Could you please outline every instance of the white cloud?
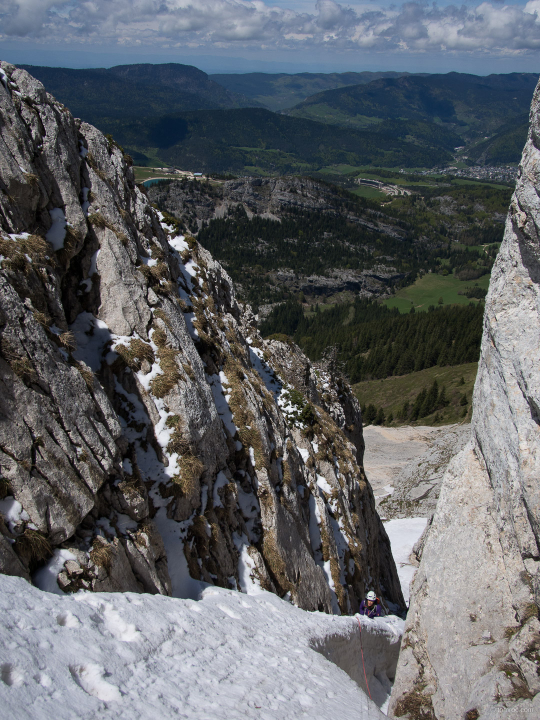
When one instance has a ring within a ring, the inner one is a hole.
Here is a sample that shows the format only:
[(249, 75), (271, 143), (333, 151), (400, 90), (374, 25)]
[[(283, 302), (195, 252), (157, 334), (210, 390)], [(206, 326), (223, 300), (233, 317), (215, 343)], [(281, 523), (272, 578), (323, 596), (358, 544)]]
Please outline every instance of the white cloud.
[[(337, 50), (372, 49), (376, 51), (461, 51), (497, 54), (529, 52), (540, 48), (540, 0), (529, 0), (525, 6), (483, 2), (476, 7), (408, 2), (401, 5), (374, 9), (374, 4), (350, 6), (331, 0), (319, 0), (312, 6), (291, 2), (291, 7), (272, 5), (261, 0), (0, 0), (0, 38), (35, 38), (43, 42), (117, 43), (124, 46), (145, 44), (157, 47), (166, 45), (237, 47), (300, 49), (327, 48)], [(311, 11), (303, 12), (293, 7), (310, 7)]]

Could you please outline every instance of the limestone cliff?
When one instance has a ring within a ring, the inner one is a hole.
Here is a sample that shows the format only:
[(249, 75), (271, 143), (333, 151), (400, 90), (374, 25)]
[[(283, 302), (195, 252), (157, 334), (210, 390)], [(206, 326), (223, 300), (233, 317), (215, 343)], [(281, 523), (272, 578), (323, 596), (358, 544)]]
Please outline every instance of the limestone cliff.
[(353, 611), (366, 590), (373, 587), (391, 605), (404, 605), (386, 533), (375, 511), (373, 495), (362, 469), (361, 413), (349, 387), (326, 368), (312, 366), (296, 347), (260, 339), (251, 310), (237, 303), (229, 277), (204, 249), (153, 209), (135, 183), (128, 156), (93, 127), (75, 119), (27, 73), (3, 62), (0, 71), (0, 383), (0, 571), (32, 578), (43, 587), (70, 592), (81, 588), (194, 596), (201, 581), (254, 593), (261, 587), (287, 597), (301, 608), (338, 612)]
[(471, 443), (454, 458), (446, 474), (431, 528), (424, 543), (421, 562), (412, 587), (412, 599), (391, 707), (393, 717), (456, 719), (496, 718), (511, 710), (513, 717), (540, 717), (540, 624), (538, 620), (540, 541), (540, 280), (540, 85), (534, 95), (530, 118), (530, 130), (520, 166), (519, 177), (507, 220), (504, 240), (494, 268), (486, 304), (480, 365), (475, 388)]

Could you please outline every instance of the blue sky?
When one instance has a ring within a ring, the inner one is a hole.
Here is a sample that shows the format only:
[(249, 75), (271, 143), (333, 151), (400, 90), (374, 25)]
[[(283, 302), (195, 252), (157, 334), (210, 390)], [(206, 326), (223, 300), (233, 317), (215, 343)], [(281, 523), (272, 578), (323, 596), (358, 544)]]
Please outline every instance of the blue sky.
[(281, 72), (365, 70), (401, 70), (432, 72), (456, 71), (479, 73), (523, 71), (540, 73), (540, 0), (517, 3), (467, 1), (460, 4), (412, 2), (338, 2), (334, 0), (97, 0), (0, 0), (0, 57), (10, 62), (75, 67), (92, 67), (135, 62), (188, 62), (210, 72), (248, 72), (254, 70)]

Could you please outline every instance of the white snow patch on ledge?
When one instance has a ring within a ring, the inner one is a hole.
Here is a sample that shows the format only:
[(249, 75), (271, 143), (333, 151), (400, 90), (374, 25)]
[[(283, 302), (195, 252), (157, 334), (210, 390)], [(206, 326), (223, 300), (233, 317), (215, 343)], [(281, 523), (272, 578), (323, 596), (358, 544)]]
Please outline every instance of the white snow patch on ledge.
[[(0, 576), (0, 604), (3, 620), (0, 630), (4, 677), (16, 678), (18, 682), (0, 683), (0, 699), (5, 717), (21, 720), (30, 716), (50, 720), (138, 718), (144, 720), (183, 718), (194, 720), (223, 717), (229, 720), (280, 720), (344, 718), (359, 720), (381, 720), (385, 717), (354, 680), (363, 681), (357, 619), (304, 612), (264, 590), (253, 596), (210, 586), (198, 601), (131, 593), (79, 593), (62, 597), (42, 592), (19, 577)], [(399, 620), (385, 622), (362, 619), (362, 638), (370, 691), (380, 704), (381, 687), (393, 677), (399, 647)]]

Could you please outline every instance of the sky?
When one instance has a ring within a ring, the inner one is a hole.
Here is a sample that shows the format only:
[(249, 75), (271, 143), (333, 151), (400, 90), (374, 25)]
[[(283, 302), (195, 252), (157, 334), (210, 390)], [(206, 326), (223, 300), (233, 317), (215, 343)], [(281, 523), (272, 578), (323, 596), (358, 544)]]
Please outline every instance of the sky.
[(0, 58), (14, 63), (74, 67), (107, 67), (118, 64), (142, 62), (176, 62), (193, 64), (208, 72), (326, 72), (352, 70), (393, 70), (417, 72), (444, 72), (455, 71), (488, 74), (492, 72), (540, 72), (540, 0), (508, 3), (468, 0), (461, 4), (416, 2), (394, 3), (388, 1), (340, 3), (332, 0), (115, 0), (0, 0)]

